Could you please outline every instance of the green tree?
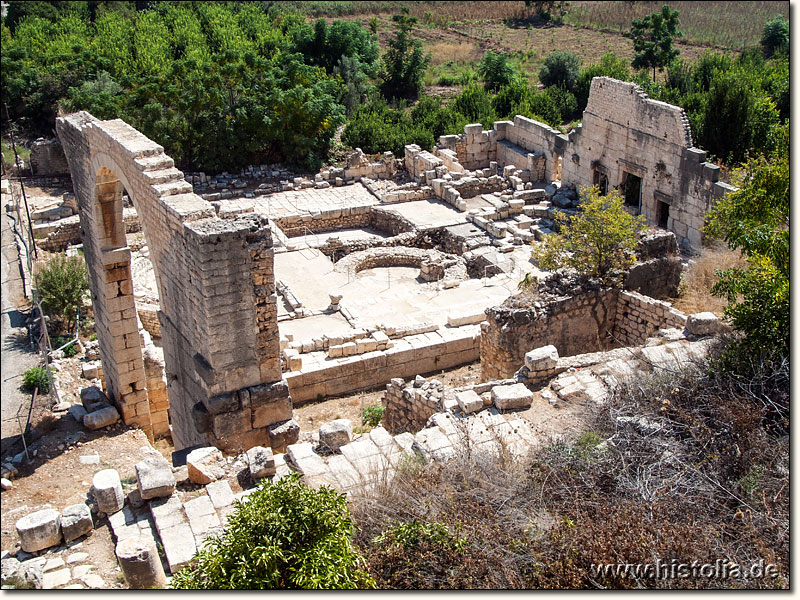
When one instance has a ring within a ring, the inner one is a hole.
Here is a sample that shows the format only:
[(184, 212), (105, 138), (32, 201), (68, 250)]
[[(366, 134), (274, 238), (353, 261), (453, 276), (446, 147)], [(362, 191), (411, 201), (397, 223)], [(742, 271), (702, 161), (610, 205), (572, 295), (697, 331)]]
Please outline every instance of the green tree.
[(294, 473), (275, 483), (266, 481), (243, 503), (238, 503), (221, 535), (209, 538), (204, 549), (183, 569), (173, 576), (172, 587), (178, 589), (335, 589), (374, 588), (374, 580), (364, 569), (365, 560), (352, 543), (352, 525), (346, 497), (325, 485), (316, 490), (302, 483), (298, 474)]
[(631, 215), (625, 210), (624, 201), (618, 190), (612, 190), (603, 197), (597, 187), (582, 187), (580, 191), (581, 201), (576, 215), (571, 218), (559, 211), (554, 218), (560, 228), (559, 232), (547, 236), (543, 242), (535, 247), (533, 253), (541, 268), (548, 270), (571, 268), (581, 274), (599, 278), (606, 284), (621, 285), (623, 271), (635, 262), (634, 252), (639, 233), (645, 226), (644, 217)]
[(627, 63), (612, 52), (607, 52), (602, 56), (599, 64), (591, 65), (581, 70), (577, 80), (574, 93), (577, 101), (577, 112), (582, 113), (585, 109), (588, 101), (592, 78), (604, 76), (613, 78), (624, 81), (628, 81), (630, 77), (630, 70)]
[(509, 84), (519, 76), (508, 55), (504, 51), (496, 52), (490, 49), (485, 53), (480, 62), (478, 68), (478, 72), (481, 78), (484, 82), (487, 90), (494, 91), (501, 87)]
[(668, 5), (664, 5), (661, 11), (646, 16), (641, 19), (633, 20), (631, 31), (635, 54), (632, 62), (633, 68), (653, 68), (653, 82), (656, 77), (656, 69), (662, 71), (679, 55), (679, 50), (674, 47), (674, 38), (683, 35), (678, 29), (679, 23), (679, 11), (672, 11)]
[(547, 56), (539, 72), (539, 80), (546, 87), (554, 85), (561, 85), (570, 92), (574, 92), (580, 70), (580, 58), (574, 53), (570, 51), (554, 51)]
[(85, 263), (82, 257), (78, 256), (68, 257), (62, 254), (58, 254), (52, 258), (34, 274), (34, 283), (39, 298), (46, 313), (51, 316), (61, 318), (66, 321), (66, 330), (71, 331), (77, 313), (89, 288)]
[(423, 74), (430, 61), (430, 57), (423, 52), (422, 43), (411, 36), (412, 28), (417, 21), (417, 17), (411, 17), (406, 14), (396, 14), (392, 17), (396, 27), (395, 36), (389, 39), (390, 49), (384, 54), (384, 68), (382, 92), (388, 98), (404, 98), (415, 99), (421, 90)]
[(789, 318), (790, 314), (789, 271), (790, 242), (789, 223), (790, 196), (789, 138), (787, 125), (780, 129), (775, 148), (769, 157), (750, 158), (732, 177), (732, 182), (738, 189), (726, 195), (709, 211), (704, 231), (707, 235), (724, 240), (732, 249), (741, 251), (747, 262), (747, 268), (734, 268), (718, 273), (720, 279), (711, 290), (715, 294), (728, 299), (725, 313), (745, 336), (739, 347), (743, 356), (760, 356), (774, 351), (783, 356), (789, 356)]
[(778, 52), (784, 52), (788, 51), (790, 38), (789, 31), (789, 21), (781, 15), (779, 15), (765, 23), (760, 43), (764, 54), (767, 58), (771, 57)]
[(525, 0), (525, 4), (526, 8), (531, 9), (535, 12), (536, 16), (545, 21), (552, 20), (559, 24), (567, 12), (570, 2), (562, 0)]

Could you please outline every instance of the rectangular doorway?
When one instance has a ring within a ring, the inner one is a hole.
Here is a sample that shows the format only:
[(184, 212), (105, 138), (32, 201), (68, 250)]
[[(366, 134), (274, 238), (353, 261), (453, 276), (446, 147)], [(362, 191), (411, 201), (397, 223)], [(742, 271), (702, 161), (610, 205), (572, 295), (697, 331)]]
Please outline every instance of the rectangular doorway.
[(636, 210), (637, 214), (641, 211), (641, 177), (639, 177), (630, 173), (625, 173), (625, 179), (623, 183), (624, 187), (624, 193), (625, 205)]
[(662, 201), (658, 201), (657, 212), (657, 221), (658, 227), (663, 229), (667, 229), (668, 224), (669, 214), (670, 205)]

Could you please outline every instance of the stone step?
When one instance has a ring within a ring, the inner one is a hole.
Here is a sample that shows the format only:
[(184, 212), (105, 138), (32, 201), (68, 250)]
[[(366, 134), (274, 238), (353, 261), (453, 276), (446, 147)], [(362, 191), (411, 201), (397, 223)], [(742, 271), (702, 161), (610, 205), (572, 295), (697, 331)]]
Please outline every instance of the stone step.
[(154, 155), (138, 158), (133, 161), (145, 171), (166, 169), (174, 167), (174, 160), (168, 156), (162, 153)]
[(158, 192), (160, 197), (182, 194), (188, 194), (193, 192), (193, 186), (181, 178), (179, 181), (171, 181), (167, 183), (153, 185), (153, 188)]
[(146, 171), (143, 173), (151, 185), (159, 185), (176, 181), (183, 181), (183, 172), (173, 167), (163, 169)]

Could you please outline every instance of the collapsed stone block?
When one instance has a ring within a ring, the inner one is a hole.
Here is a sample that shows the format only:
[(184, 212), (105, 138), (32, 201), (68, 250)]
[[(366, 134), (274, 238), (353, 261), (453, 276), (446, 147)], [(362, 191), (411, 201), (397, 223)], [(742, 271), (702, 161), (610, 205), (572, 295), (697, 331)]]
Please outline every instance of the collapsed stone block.
[(189, 453), (186, 460), (189, 478), (192, 482), (203, 485), (207, 484), (222, 478), (225, 476), (224, 468), (225, 464), (225, 460), (220, 450), (215, 447), (205, 447), (196, 449)]
[(275, 475), (276, 469), (272, 448), (267, 448), (260, 446), (256, 446), (246, 451), (246, 457), (251, 477), (255, 481), (259, 480), (265, 477), (271, 477)]
[(122, 509), (124, 502), (124, 497), (120, 479), (118, 472), (113, 469), (106, 469), (98, 472), (93, 476), (92, 485), (92, 491), (100, 511), (110, 515), (117, 512)]
[(93, 522), (90, 508), (84, 503), (79, 503), (64, 508), (61, 514), (60, 524), (64, 540), (68, 542), (89, 533), (93, 530)]
[(81, 389), (80, 393), (81, 401), (84, 407), (88, 408), (92, 404), (100, 402), (109, 404), (108, 398), (104, 392), (94, 385)]
[(59, 544), (62, 537), (59, 511), (54, 509), (43, 509), (27, 515), (16, 522), (15, 526), (20, 539), (22, 549), (26, 552), (32, 553)]
[(164, 588), (167, 583), (166, 577), (153, 537), (149, 535), (140, 535), (119, 541), (115, 552), (126, 582), (131, 589), (143, 589)]
[(270, 445), (274, 452), (285, 452), (287, 446), (296, 443), (299, 438), (299, 425), (292, 419), (279, 423), (272, 424), (268, 428), (270, 439)]
[(483, 406), (483, 401), (479, 395), (473, 390), (467, 390), (456, 394), (456, 400), (461, 410), (466, 414), (468, 414), (480, 410)]
[(119, 412), (112, 406), (108, 406), (92, 412), (90, 412), (83, 417), (83, 425), (90, 430), (96, 430), (116, 423), (119, 419)]
[(686, 332), (689, 334), (699, 336), (713, 335), (726, 332), (730, 329), (724, 322), (711, 312), (703, 312), (689, 315), (688, 314), (686, 325)]
[(556, 367), (559, 356), (558, 352), (555, 346), (551, 345), (547, 345), (530, 351), (525, 354), (525, 366), (532, 372), (542, 371), (552, 369)]
[(138, 484), (138, 488), (142, 499), (148, 500), (150, 499), (170, 496), (174, 491), (176, 483), (170, 464), (164, 459), (160, 457), (151, 456), (136, 464), (135, 468)]
[(509, 385), (496, 386), (492, 388), (492, 400), (498, 410), (503, 410), (527, 408), (531, 406), (534, 395), (524, 384), (520, 383)]
[(349, 419), (338, 419), (324, 424), (319, 429), (319, 437), (321, 445), (333, 451), (337, 451), (342, 446), (349, 443), (352, 439), (353, 425)]

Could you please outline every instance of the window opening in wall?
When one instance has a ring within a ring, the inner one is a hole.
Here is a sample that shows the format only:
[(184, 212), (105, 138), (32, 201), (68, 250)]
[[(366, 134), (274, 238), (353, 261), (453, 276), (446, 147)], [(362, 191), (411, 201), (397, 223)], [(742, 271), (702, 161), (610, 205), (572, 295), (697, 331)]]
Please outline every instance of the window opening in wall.
[(606, 195), (608, 191), (608, 180), (607, 175), (603, 173), (598, 170), (594, 170), (593, 185), (597, 187), (600, 191), (600, 195)]
[(662, 201), (658, 201), (657, 212), (657, 223), (660, 228), (667, 229), (669, 216), (669, 211), (670, 207), (667, 203)]
[(634, 208), (638, 213), (641, 209), (641, 178), (635, 175), (626, 172), (623, 185), (625, 204), (628, 207)]

